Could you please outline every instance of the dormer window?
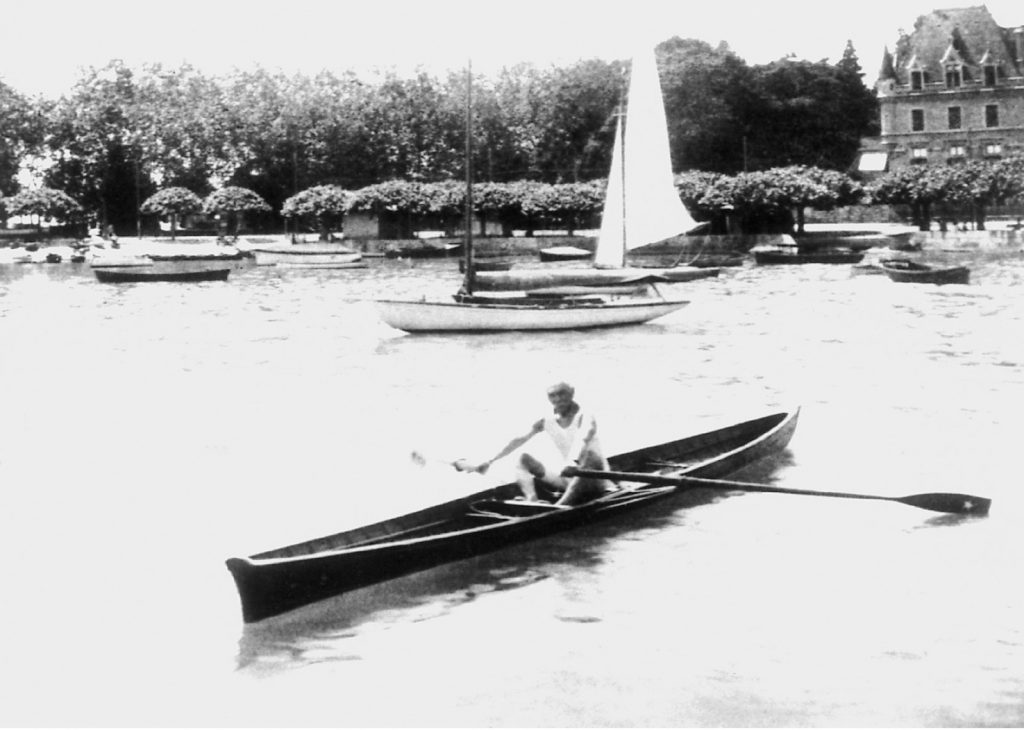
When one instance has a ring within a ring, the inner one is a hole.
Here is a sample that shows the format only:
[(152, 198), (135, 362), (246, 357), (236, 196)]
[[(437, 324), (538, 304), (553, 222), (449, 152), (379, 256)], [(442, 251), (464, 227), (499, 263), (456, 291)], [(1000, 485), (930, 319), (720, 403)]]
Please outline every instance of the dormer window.
[(995, 87), (997, 79), (997, 67), (990, 51), (987, 49), (979, 62), (982, 68), (982, 82), (984, 87)]
[(954, 45), (955, 38), (951, 38), (950, 44), (943, 56), (941, 60), (945, 75), (945, 84), (947, 89), (956, 89), (961, 87), (963, 80), (963, 60)]
[(915, 54), (909, 61), (907, 67), (909, 72), (911, 91), (922, 91), (924, 87), (925, 79), (924, 69), (918, 60)]
[(946, 88), (951, 89), (959, 88), (962, 84), (962, 71), (959, 65), (950, 64), (945, 67), (945, 76)]

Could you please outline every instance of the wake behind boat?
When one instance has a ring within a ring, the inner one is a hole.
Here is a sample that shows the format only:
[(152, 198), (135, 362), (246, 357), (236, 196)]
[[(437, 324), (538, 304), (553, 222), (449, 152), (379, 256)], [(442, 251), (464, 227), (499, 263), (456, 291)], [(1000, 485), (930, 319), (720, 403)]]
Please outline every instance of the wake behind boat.
[[(691, 486), (659, 486), (640, 483), (622, 483), (617, 491), (573, 507), (513, 499), (520, 492), (516, 483), (508, 483), (426, 509), (362, 527), (249, 556), (229, 558), (226, 563), (239, 591), (244, 622), (255, 622), (342, 593), (535, 538), (587, 524), (659, 502)], [(797, 424), (799, 409), (773, 414), (696, 435), (610, 456), (612, 470), (708, 478), (726, 476), (754, 462), (778, 454), (789, 443)]]

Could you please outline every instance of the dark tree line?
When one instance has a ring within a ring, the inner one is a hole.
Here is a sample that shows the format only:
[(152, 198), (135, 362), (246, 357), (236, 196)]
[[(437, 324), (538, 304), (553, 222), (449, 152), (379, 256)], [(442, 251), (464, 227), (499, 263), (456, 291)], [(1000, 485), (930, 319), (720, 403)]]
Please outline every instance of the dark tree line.
[[(43, 185), (66, 192), (100, 222), (111, 222), (121, 231), (134, 232), (141, 203), (159, 190), (179, 186), (203, 197), (226, 185), (252, 189), (270, 204), (263, 223), (277, 227), (283, 202), (300, 191), (324, 184), (354, 190), (391, 180), (429, 182), (463, 177), (465, 72), (454, 70), (442, 79), (422, 71), (409, 79), (390, 73), (370, 82), (348, 72), (293, 76), (254, 68), (215, 78), (187, 65), (175, 69), (152, 64), (135, 70), (115, 60), (85, 72), (67, 95), (59, 99), (29, 99), (0, 82), (0, 194), (16, 193), (18, 166), (26, 163), (41, 174)], [(782, 59), (766, 66), (749, 66), (724, 45), (713, 47), (700, 41), (672, 38), (657, 47), (675, 168), (731, 174), (797, 164), (844, 171), (853, 162), (860, 137), (874, 133), (875, 98), (863, 85), (858, 61), (850, 45), (839, 64)], [(623, 91), (628, 61), (587, 60), (565, 67), (511, 66), (491, 78), (474, 75), (474, 175), (479, 182), (578, 183), (606, 177), (609, 164), (615, 111)]]

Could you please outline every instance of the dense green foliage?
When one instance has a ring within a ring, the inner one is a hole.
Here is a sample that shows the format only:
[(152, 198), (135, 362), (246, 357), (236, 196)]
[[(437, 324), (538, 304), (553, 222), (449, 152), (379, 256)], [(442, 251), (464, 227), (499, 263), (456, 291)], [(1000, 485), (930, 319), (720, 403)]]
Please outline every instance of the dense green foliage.
[(932, 219), (936, 217), (944, 230), (948, 222), (970, 221), (979, 229), (985, 229), (986, 208), (1024, 197), (1024, 157), (1016, 156), (994, 161), (970, 161), (955, 164), (910, 166), (884, 175), (871, 186), (870, 195), (874, 202), (908, 207), (913, 223), (923, 230), (929, 229)]
[(73, 199), (64, 192), (47, 188), (37, 188), (19, 192), (3, 200), (7, 216), (34, 216), (41, 225), (42, 219), (50, 219), (63, 223), (75, 222), (80, 219), (83, 213), (81, 206)]
[[(352, 191), (394, 180), (421, 182), (462, 179), (464, 172), (466, 73), (456, 72), (439, 79), (423, 71), (408, 79), (389, 72), (369, 82), (352, 74), (287, 75), (256, 68), (213, 78), (187, 65), (173, 69), (154, 64), (134, 69), (114, 60), (104, 67), (86, 69), (69, 93), (57, 101), (27, 100), (0, 83), (0, 192), (15, 192), (18, 165), (40, 170), (45, 184), (72, 195), (96, 220), (125, 228), (138, 226), (140, 204), (159, 189), (184, 186), (202, 197), (227, 186), (249, 188), (279, 212), (288, 198), (313, 187), (330, 184)], [(852, 48), (839, 64), (797, 62), (787, 58), (767, 66), (749, 66), (725, 46), (712, 48), (703, 42), (673, 38), (657, 48), (675, 169), (728, 173), (802, 164), (844, 170), (853, 162), (858, 137), (872, 132), (874, 93), (864, 88)], [(585, 60), (566, 67), (511, 66), (491, 78), (473, 76), (473, 170), (479, 182), (572, 184), (605, 178), (609, 166), (615, 111), (625, 86), (629, 63)], [(432, 213), (448, 216), (443, 204)]]
[(44, 137), (46, 116), (49, 105), (44, 101), (32, 102), (0, 81), (0, 195), (14, 193), (17, 187), (16, 178), (21, 163), (30, 154), (38, 151)]
[(176, 238), (179, 220), (186, 216), (199, 212), (202, 208), (202, 200), (194, 193), (186, 188), (180, 187), (170, 187), (159, 191), (145, 200), (140, 207), (141, 214), (154, 214), (170, 218), (172, 239)]
[(313, 187), (298, 193), (285, 200), (281, 212), (285, 218), (306, 219), (312, 221), (320, 232), (320, 240), (329, 240), (331, 229), (340, 230), (341, 222), (350, 202), (350, 194), (337, 185), (324, 185)]
[(203, 200), (203, 212), (207, 214), (221, 219), (223, 231), (230, 235), (237, 235), (245, 213), (270, 212), (271, 208), (259, 194), (249, 189), (236, 186), (227, 186), (214, 191)]

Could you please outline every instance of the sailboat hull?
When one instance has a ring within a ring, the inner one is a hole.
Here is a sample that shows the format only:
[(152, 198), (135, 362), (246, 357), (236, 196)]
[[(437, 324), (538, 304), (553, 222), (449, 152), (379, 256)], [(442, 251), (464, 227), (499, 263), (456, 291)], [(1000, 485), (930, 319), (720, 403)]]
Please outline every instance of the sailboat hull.
[(381, 319), (390, 326), (410, 333), (528, 331), (584, 329), (640, 324), (677, 311), (687, 305), (688, 301), (668, 301), (605, 303), (590, 305), (527, 305), (480, 304), (378, 300), (377, 304)]
[(668, 282), (681, 282), (718, 276), (721, 269), (700, 267), (679, 266), (666, 268), (633, 268), (609, 269), (587, 268), (517, 269), (505, 272), (477, 272), (474, 281), (474, 289), (481, 291), (524, 291), (547, 287), (562, 286), (603, 286), (619, 284), (654, 276)]

